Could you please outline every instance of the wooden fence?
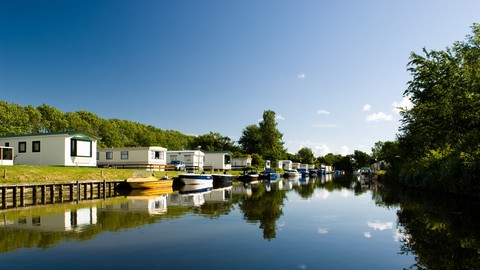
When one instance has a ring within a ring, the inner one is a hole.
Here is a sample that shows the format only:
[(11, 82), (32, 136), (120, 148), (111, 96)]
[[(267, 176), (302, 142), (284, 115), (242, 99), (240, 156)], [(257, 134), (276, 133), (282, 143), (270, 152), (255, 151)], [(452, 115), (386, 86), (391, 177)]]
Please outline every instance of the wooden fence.
[(1, 204), (0, 209), (12, 208), (43, 204), (52, 204), (62, 202), (71, 202), (84, 200), (103, 199), (116, 196), (115, 191), (118, 185), (125, 184), (124, 180), (120, 181), (80, 181), (58, 184), (39, 184), (17, 185), (0, 185), (1, 199)]

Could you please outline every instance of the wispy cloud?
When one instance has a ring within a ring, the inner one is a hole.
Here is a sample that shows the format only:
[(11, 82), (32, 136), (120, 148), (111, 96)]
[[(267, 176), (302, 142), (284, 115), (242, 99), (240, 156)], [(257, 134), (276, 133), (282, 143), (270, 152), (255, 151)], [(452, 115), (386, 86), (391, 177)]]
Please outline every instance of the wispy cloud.
[(321, 234), (326, 234), (331, 230), (328, 228), (324, 228), (320, 227), (319, 229), (318, 227), (318, 233)]
[(329, 115), (330, 113), (330, 112), (323, 109), (319, 109), (321, 110), (317, 110), (317, 114), (322, 115)]
[(312, 124), (311, 127), (318, 128), (335, 128), (339, 125), (335, 124)]
[(330, 153), (329, 147), (325, 144), (319, 144), (314, 147), (314, 154), (317, 156), (324, 156), (329, 153)]
[(393, 116), (389, 114), (387, 114), (383, 112), (377, 112), (379, 113), (374, 113), (367, 116), (367, 121), (370, 122), (388, 121), (389, 121), (393, 120)]
[(276, 119), (279, 120), (285, 120), (285, 118), (281, 115), (276, 115)]
[(372, 236), (370, 232), (365, 232), (363, 233), (365, 238), (371, 238)]
[(394, 223), (392, 222), (380, 222), (376, 221), (378, 222), (367, 222), (368, 227), (373, 228), (375, 230), (379, 230), (381, 231), (389, 229), (393, 229), (394, 225)]
[(339, 153), (344, 156), (350, 154), (350, 148), (346, 145), (342, 145), (339, 150)]
[(299, 79), (305, 79), (306, 75), (306, 74), (302, 72), (303, 73), (298, 74), (297, 77)]
[(371, 110), (372, 106), (369, 104), (365, 104), (362, 109), (364, 112), (367, 112)]
[(391, 110), (398, 114), (403, 110), (408, 110), (412, 108), (413, 106), (413, 104), (410, 98), (410, 96), (406, 96), (405, 98), (404, 96), (400, 102), (394, 102), (392, 103), (393, 109)]

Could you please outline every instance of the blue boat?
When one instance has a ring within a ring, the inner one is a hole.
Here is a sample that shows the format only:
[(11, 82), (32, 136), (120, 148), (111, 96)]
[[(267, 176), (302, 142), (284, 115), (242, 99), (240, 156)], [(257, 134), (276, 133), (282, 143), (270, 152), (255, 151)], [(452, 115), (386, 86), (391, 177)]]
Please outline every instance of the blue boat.
[(266, 169), (259, 174), (259, 179), (273, 181), (279, 180), (281, 176), (279, 176), (281, 175), (274, 170), (274, 169), (269, 168), (267, 169)]

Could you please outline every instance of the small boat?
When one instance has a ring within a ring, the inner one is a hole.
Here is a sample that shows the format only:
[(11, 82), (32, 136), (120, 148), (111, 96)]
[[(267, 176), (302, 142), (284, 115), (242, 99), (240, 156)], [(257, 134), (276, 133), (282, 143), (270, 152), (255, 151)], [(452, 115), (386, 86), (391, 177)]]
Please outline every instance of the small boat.
[(295, 169), (290, 169), (285, 172), (283, 176), (286, 178), (297, 178), (301, 176), (301, 174)]
[(178, 179), (185, 185), (189, 185), (208, 184), (213, 185), (213, 179), (212, 175), (208, 174), (207, 174), (206, 174), (184, 173), (186, 174), (180, 174), (178, 175)]
[(309, 171), (306, 169), (298, 169), (298, 171), (301, 175), (302, 178), (308, 178), (309, 176)]
[(126, 183), (133, 189), (153, 189), (160, 188), (171, 187), (173, 182), (172, 180), (161, 180), (155, 177), (151, 176), (149, 177), (134, 177), (126, 179)]
[(231, 184), (234, 178), (234, 176), (230, 174), (212, 174), (214, 184), (215, 183), (220, 183), (227, 184)]
[(273, 181), (279, 180), (280, 178), (280, 174), (278, 173), (273, 169), (269, 168), (270, 169), (266, 169), (259, 174), (259, 179)]
[(241, 175), (236, 178), (240, 181), (245, 182), (251, 182), (255, 180), (258, 180), (259, 176), (258, 170), (254, 168), (246, 168)]

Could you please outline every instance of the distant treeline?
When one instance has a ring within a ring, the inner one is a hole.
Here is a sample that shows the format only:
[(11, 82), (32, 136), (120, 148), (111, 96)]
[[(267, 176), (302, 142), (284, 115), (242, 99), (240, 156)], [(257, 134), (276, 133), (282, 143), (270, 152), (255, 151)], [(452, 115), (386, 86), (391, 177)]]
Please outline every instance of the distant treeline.
[(115, 119), (104, 119), (91, 112), (81, 110), (74, 112), (68, 112), (64, 113), (56, 108), (43, 104), (37, 107), (30, 106), (23, 106), (2, 101), (0, 101), (0, 136), (9, 135), (74, 131), (86, 131), (97, 135), (101, 138), (98, 143), (99, 148), (112, 147), (129, 147), (158, 145), (173, 150), (188, 149), (194, 141), (196, 137), (172, 130), (163, 130), (153, 126), (125, 120)]

